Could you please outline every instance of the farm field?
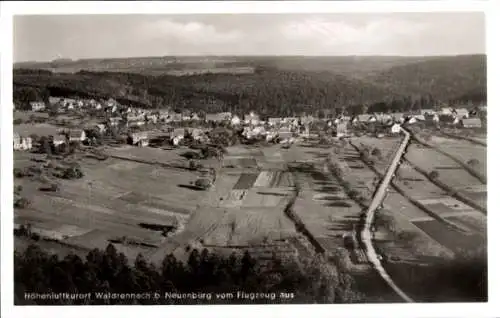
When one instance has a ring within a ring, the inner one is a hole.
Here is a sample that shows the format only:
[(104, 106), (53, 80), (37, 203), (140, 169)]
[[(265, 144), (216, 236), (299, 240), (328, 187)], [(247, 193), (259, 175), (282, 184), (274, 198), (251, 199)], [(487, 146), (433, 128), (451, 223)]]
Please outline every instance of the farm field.
[(446, 184), (454, 188), (459, 188), (474, 185), (480, 185), (481, 183), (479, 180), (470, 174), (451, 159), (440, 153), (432, 149), (416, 144), (411, 144), (408, 148), (405, 157), (410, 161), (421, 168), (429, 172), (434, 170), (439, 173), (439, 179), (443, 181)]
[(184, 166), (187, 166), (186, 160), (180, 155), (190, 149), (184, 148), (178, 148), (170, 150), (163, 150), (158, 148), (146, 147), (124, 146), (119, 147), (106, 147), (105, 150), (106, 153), (111, 156), (115, 156), (126, 159), (137, 160), (148, 162), (156, 162), (164, 164), (176, 164)]
[(60, 130), (60, 127), (53, 125), (45, 123), (38, 123), (34, 124), (28, 123), (26, 124), (14, 125), (14, 133), (18, 133), (22, 136), (28, 136), (34, 134), (40, 136), (42, 136), (57, 135), (59, 130)]
[[(150, 229), (156, 226), (176, 227), (187, 220), (202, 196), (201, 192), (179, 187), (180, 184), (186, 184), (197, 177), (193, 173), (186, 171), (168, 171), (149, 165), (108, 158), (105, 162), (99, 162), (89, 159), (81, 159), (80, 164), (85, 177), (77, 180), (58, 180), (60, 190), (56, 192), (42, 192), (37, 189), (41, 184), (28, 178), (16, 179), (15, 183), (23, 186), (23, 195), (33, 203), (29, 208), (15, 210), (15, 223), (31, 223), (33, 227), (53, 236), (62, 235), (75, 244), (94, 248), (88, 244), (108, 245), (110, 239), (125, 237), (149, 246), (159, 246), (165, 239), (159, 230)], [(62, 229), (72, 228), (74, 233), (68, 233)]]
[[(249, 171), (243, 165), (219, 169), (214, 185), (203, 193), (203, 197), (199, 201), (199, 205), (187, 221), (182, 231), (166, 239), (159, 249), (150, 255), (153, 262), (160, 262), (170, 251), (183, 260), (186, 245), (198, 245), (211, 249), (217, 249), (234, 247), (238, 249), (262, 244), (267, 245), (290, 238), (296, 237), (297, 233), (294, 224), (286, 215), (284, 211), (293, 194), (293, 180), (288, 172), (275, 170)], [(267, 157), (255, 149), (240, 147), (228, 147), (228, 155), (237, 156), (241, 159), (258, 159), (265, 163)]]
[[(471, 199), (477, 204), (483, 207), (486, 207), (486, 202), (487, 192), (486, 185), (482, 184), (479, 180), (470, 174), (464, 169), (447, 157), (432, 149), (419, 146), (420, 145), (410, 145), (405, 156), (411, 163), (428, 172), (435, 171), (438, 173), (438, 180), (455, 190), (459, 191), (464, 196)], [(426, 177), (420, 174), (421, 178)], [(430, 182), (425, 183), (430, 185)]]
[(374, 161), (374, 165), (375, 164), (379, 170), (383, 171), (387, 168), (390, 163), (395, 152), (402, 141), (402, 137), (392, 137), (378, 138), (367, 136), (363, 136), (361, 137), (351, 138), (351, 143), (352, 143), (361, 150), (361, 145), (365, 145), (371, 147), (371, 149), (379, 149), (381, 153), (381, 159)]
[(445, 152), (450, 154), (458, 159), (464, 163), (466, 163), (473, 159), (477, 159), (478, 163), (474, 168), (483, 175), (487, 175), (487, 162), (486, 147), (479, 145), (477, 145), (465, 140), (459, 140), (455, 139), (436, 136), (432, 135), (428, 142), (432, 145), (437, 147)]
[(485, 241), (483, 236), (473, 232), (467, 233), (465, 234), (448, 228), (444, 228), (438, 221), (434, 220), (430, 220), (424, 221), (413, 222), (414, 224), (425, 232), (435, 240), (444, 246), (454, 251), (455, 252), (459, 252), (463, 250), (470, 251), (474, 251), (479, 247), (485, 245)]

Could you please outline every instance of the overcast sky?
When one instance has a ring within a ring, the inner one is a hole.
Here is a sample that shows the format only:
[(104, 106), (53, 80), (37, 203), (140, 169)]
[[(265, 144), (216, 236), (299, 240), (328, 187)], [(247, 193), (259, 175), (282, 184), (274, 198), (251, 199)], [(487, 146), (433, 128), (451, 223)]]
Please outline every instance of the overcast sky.
[(96, 15), (14, 16), (14, 61), (44, 61), (56, 58), (90, 58), (180, 55), (419, 55), (447, 55), (485, 53), (485, 23), (483, 13), (406, 13), (376, 14), (345, 13), (341, 14), (290, 14), (178, 15)]

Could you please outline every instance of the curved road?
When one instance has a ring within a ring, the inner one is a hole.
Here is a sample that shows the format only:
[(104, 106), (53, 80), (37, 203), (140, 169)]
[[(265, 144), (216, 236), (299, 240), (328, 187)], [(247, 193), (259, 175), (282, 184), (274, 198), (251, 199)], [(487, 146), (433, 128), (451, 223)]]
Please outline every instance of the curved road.
[(401, 130), (405, 135), (405, 137), (394, 156), (394, 157), (391, 163), (370, 204), (366, 212), (365, 224), (361, 233), (361, 238), (366, 248), (366, 254), (369, 261), (382, 278), (401, 298), (407, 302), (415, 302), (397, 286), (383, 267), (373, 246), (370, 228), (374, 218), (375, 213), (383, 201), (394, 174), (403, 155), (406, 147), (410, 139), (410, 133), (403, 129)]

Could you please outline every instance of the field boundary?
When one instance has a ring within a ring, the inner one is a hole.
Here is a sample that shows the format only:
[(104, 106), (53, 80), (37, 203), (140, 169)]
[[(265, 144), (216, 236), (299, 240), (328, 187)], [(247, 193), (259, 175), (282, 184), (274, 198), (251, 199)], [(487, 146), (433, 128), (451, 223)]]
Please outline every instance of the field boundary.
[(465, 136), (463, 136), (452, 134), (446, 132), (440, 131), (440, 133), (448, 137), (462, 140), (466, 140), (474, 144), (479, 145), (486, 147), (487, 147), (487, 142), (483, 142), (479, 140)]
[(414, 169), (418, 172), (425, 176), (428, 180), (440, 188), (444, 190), (452, 197), (481, 212), (486, 215), (487, 213), (487, 209), (477, 204), (472, 200), (461, 194), (456, 190), (448, 185), (437, 179), (430, 178), (429, 173), (416, 165), (407, 158), (403, 159)]
[(403, 130), (406, 136), (392, 159), (391, 164), (388, 168), (379, 185), (367, 210), (363, 230), (361, 233), (362, 242), (364, 243), (367, 257), (379, 274), (393, 290), (397, 294), (406, 302), (414, 302), (414, 300), (407, 295), (404, 291), (400, 289), (392, 279), (383, 266), (373, 245), (372, 236), (370, 229), (376, 212), (384, 199), (387, 188), (392, 179), (393, 174), (398, 167), (398, 163), (404, 152), (408, 144), (409, 138), (409, 134)]
[(417, 136), (418, 135), (410, 130), (409, 129), (412, 139), (416, 141), (422, 145), (432, 149), (440, 153), (456, 162), (458, 164), (463, 168), (471, 175), (479, 180), (482, 184), (487, 184), (487, 178), (486, 176), (471, 168), (466, 164), (454, 156), (442, 150), (438, 147), (429, 144), (424, 141), (419, 137)]
[[(433, 218), (441, 222), (447, 226), (458, 231), (463, 232), (465, 230), (455, 224), (450, 222), (444, 218), (438, 215), (416, 200), (412, 198), (409, 194), (393, 181), (391, 179), (390, 185), (400, 194), (404, 197), (411, 203), (426, 213)], [(361, 159), (365, 164), (367, 166), (373, 171), (380, 177), (385, 176), (372, 165), (368, 164), (362, 157)], [(359, 154), (359, 148), (353, 146), (358, 152)], [(398, 161), (403, 157), (401, 157)]]

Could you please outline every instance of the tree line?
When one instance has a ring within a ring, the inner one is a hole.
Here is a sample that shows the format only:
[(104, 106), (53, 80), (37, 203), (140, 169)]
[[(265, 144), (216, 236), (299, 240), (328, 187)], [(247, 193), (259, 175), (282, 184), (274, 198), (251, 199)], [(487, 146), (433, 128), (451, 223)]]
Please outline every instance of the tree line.
[(157, 292), (161, 294), (168, 292), (185, 293), (199, 292), (210, 293), (243, 291), (250, 293), (294, 293), (294, 298), (254, 301), (241, 299), (235, 300), (217, 300), (212, 298), (212, 303), (327, 303), (360, 301), (361, 297), (354, 289), (352, 277), (327, 266), (319, 259), (312, 260), (290, 261), (274, 255), (271, 260), (263, 266), (262, 261), (255, 258), (247, 251), (243, 253), (233, 253), (226, 257), (205, 250), (191, 249), (187, 262), (181, 262), (172, 254), (167, 255), (160, 266), (148, 262), (140, 253), (134, 262), (130, 262), (124, 254), (117, 251), (114, 245), (109, 244), (104, 251), (96, 249), (90, 251), (84, 259), (75, 254), (70, 254), (61, 259), (44, 251), (37, 245), (30, 245), (23, 252), (15, 251), (14, 263), (15, 297), (17, 304), (59, 305), (98, 304), (191, 304), (202, 303), (207, 304), (207, 300), (134, 299), (121, 300), (117, 299), (106, 300), (93, 298), (81, 300), (54, 299), (50, 300), (25, 300), (24, 293), (48, 293), (52, 292), (87, 293), (105, 292), (116, 293), (148, 293)]
[(443, 103), (465, 104), (486, 102), (485, 89), (466, 87), (468, 82), (464, 80), (460, 96), (456, 96), (448, 92), (446, 87), (441, 87), (437, 97), (430, 93), (424, 92), (408, 94), (399, 93), (398, 83), (392, 83), (390, 87), (327, 72), (285, 71), (265, 68), (253, 74), (238, 75), (224, 74), (209, 74), (179, 77), (166, 75), (150, 76), (129, 73), (80, 71), (74, 74), (43, 72), (34, 69), (31, 75), (29, 70), (15, 70), (14, 75), (14, 100), (22, 103), (35, 97), (46, 99), (50, 96), (94, 96), (111, 97), (128, 104), (135, 104), (145, 107), (161, 107), (168, 106), (205, 112), (213, 112), (232, 111), (239, 114), (244, 114), (252, 110), (267, 116), (286, 116), (299, 115), (305, 112), (315, 114), (319, 117), (342, 112), (357, 114), (365, 112), (392, 112), (432, 108)]

